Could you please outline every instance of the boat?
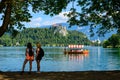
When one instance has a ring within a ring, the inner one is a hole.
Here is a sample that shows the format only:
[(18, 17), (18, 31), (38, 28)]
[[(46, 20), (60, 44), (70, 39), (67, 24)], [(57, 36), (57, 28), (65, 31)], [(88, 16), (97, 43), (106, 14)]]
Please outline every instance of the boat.
[(64, 53), (67, 54), (88, 54), (89, 52), (89, 50), (85, 49), (83, 49), (84, 45), (70, 45), (64, 49)]
[(64, 51), (65, 54), (88, 54), (89, 52), (89, 50), (77, 51), (78, 50), (74, 50), (70, 51)]

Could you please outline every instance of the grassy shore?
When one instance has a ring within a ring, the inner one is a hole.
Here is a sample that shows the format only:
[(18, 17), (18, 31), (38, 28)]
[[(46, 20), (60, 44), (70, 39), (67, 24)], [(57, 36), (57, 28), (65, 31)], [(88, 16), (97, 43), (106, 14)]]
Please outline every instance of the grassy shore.
[(0, 72), (0, 80), (120, 80), (120, 71), (79, 71), (77, 72), (43, 72), (39, 73), (33, 72), (30, 74), (26, 73), (28, 72), (23, 73), (23, 75), (20, 74), (20, 72)]

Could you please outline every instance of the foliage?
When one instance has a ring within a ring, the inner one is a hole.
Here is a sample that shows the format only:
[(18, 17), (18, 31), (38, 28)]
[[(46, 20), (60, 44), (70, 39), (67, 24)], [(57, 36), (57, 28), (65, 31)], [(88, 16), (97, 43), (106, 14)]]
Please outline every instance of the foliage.
[(107, 40), (106, 39), (103, 43), (103, 47), (106, 48), (108, 48), (106, 47), (110, 45), (110, 42)]
[(0, 44), (4, 44), (2, 45), (7, 44), (5, 45), (10, 46), (10, 44), (12, 45), (16, 45), (16, 43), (19, 43), (19, 46), (23, 46), (27, 44), (26, 43), (30, 42), (33, 43), (34, 47), (38, 41), (39, 42), (44, 46), (67, 46), (69, 44), (80, 44), (89, 45), (91, 43), (83, 33), (76, 31), (68, 31), (68, 35), (64, 36), (58, 33), (54, 34), (54, 33), (53, 29), (43, 28), (28, 28), (26, 29), (21, 32), (14, 38), (13, 39), (9, 37), (7, 37), (8, 35), (5, 36), (4, 34), (4, 36), (0, 38)]
[(118, 31), (119, 34), (120, 32), (120, 0), (72, 0), (77, 2), (72, 5), (76, 6), (74, 5), (77, 4), (75, 5), (82, 8), (80, 9), (82, 10), (77, 10), (76, 7), (75, 7), (72, 9), (71, 10), (71, 16), (69, 13), (68, 16), (70, 16), (70, 20), (68, 22), (72, 25), (77, 25), (81, 27), (82, 26), (89, 25), (90, 27), (91, 36), (95, 35), (94, 34), (93, 29), (94, 29), (99, 26), (98, 30), (97, 32), (99, 36), (104, 36), (104, 34), (114, 30), (115, 29), (119, 30)]
[(1, 36), (7, 31), (11, 33), (15, 34), (14, 32), (15, 30), (13, 29), (18, 29), (20, 30), (25, 28), (23, 21), (24, 22), (30, 22), (30, 18), (32, 18), (31, 14), (30, 13), (30, 7), (29, 9), (30, 5), (32, 8), (32, 12), (36, 13), (42, 11), (46, 14), (52, 16), (61, 12), (63, 8), (64, 10), (69, 2), (69, 0), (0, 0), (0, 13), (2, 16), (1, 20), (3, 21), (1, 26), (0, 29), (0, 36)]
[(110, 47), (110, 46), (114, 48), (120, 47), (120, 35), (118, 34), (113, 34), (108, 40), (104, 41), (103, 46), (103, 47), (107, 48), (105, 47)]
[(33, 7), (32, 8), (32, 12), (36, 13), (41, 11), (45, 13), (47, 15), (53, 16), (60, 13), (64, 8), (65, 10), (67, 6), (71, 1), (72, 3), (72, 5), (70, 9), (69, 14), (66, 15), (69, 17), (68, 23), (69, 22), (71, 26), (73, 25), (77, 25), (81, 27), (82, 26), (88, 25), (91, 27), (90, 31), (92, 37), (94, 34), (93, 29), (99, 26), (99, 28), (97, 32), (100, 35), (98, 36), (103, 36), (104, 34), (113, 30), (116, 29), (118, 30), (118, 33), (120, 33), (120, 0), (0, 0), (0, 14), (2, 14), (2, 16), (1, 20), (3, 20), (2, 24), (0, 28), (0, 36), (1, 36), (7, 31), (9, 31), (15, 34), (14, 32), (17, 26), (17, 29), (23, 29), (25, 28), (23, 22), (30, 22), (30, 18), (32, 18), (32, 17), (29, 10), (29, 6)]

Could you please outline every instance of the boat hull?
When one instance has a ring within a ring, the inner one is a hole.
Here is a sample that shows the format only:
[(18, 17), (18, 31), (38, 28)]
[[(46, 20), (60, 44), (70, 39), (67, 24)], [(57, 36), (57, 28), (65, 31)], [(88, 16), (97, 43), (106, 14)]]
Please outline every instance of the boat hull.
[(65, 54), (88, 54), (90, 52), (88, 51), (64, 51)]

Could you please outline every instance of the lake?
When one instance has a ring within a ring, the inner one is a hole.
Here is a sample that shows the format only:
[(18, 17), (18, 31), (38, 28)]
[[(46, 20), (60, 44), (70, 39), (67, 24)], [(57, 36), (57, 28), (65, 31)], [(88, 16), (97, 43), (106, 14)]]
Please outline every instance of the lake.
[[(59, 71), (95, 71), (116, 70), (120, 70), (120, 49), (104, 48), (100, 47), (86, 46), (84, 47), (90, 51), (89, 54), (85, 55), (86, 54), (72, 54), (66, 55), (63, 53), (64, 49), (64, 47), (43, 47), (44, 51), (45, 51), (45, 55), (41, 62), (41, 71), (45, 72), (54, 71), (54, 72)], [(21, 70), (25, 56), (25, 47), (0, 47), (0, 71), (21, 71)], [(32, 71), (36, 71), (36, 63), (34, 60)], [(29, 64), (28, 62), (25, 68), (25, 71), (28, 71), (29, 69)]]

